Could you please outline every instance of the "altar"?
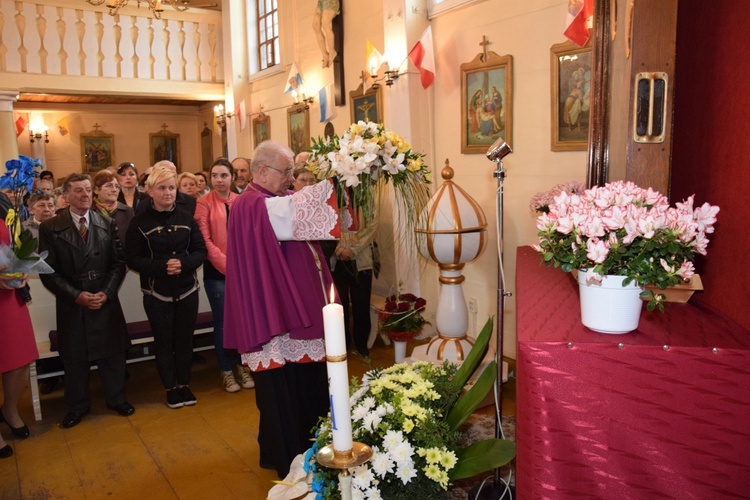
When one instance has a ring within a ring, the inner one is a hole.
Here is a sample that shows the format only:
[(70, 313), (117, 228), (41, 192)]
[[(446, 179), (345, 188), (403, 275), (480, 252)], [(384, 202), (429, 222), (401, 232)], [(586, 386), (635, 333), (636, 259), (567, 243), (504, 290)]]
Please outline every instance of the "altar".
[(643, 311), (638, 330), (625, 335), (607, 335), (594, 332), (581, 325), (577, 284), (570, 274), (540, 265), (539, 254), (529, 247), (518, 247), (516, 279), (518, 356), (517, 365), (517, 494), (520, 499), (596, 498), (601, 499), (693, 498), (746, 498), (750, 489), (750, 332), (706, 308), (692, 303), (667, 305), (664, 313)]

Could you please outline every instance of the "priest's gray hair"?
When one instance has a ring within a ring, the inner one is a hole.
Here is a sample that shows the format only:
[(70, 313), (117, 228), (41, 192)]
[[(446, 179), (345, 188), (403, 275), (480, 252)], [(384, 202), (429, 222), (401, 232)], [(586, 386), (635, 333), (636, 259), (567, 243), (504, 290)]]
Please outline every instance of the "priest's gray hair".
[(251, 169), (254, 176), (256, 174), (261, 165), (271, 166), (283, 170), (294, 165), (294, 155), (293, 151), (283, 144), (271, 140), (267, 140), (260, 143), (254, 151), (252, 160)]

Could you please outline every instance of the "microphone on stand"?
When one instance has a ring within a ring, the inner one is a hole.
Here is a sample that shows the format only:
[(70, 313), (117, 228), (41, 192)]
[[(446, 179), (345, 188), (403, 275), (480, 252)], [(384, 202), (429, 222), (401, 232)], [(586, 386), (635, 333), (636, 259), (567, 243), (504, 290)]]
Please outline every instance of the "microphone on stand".
[(487, 151), (486, 155), (489, 160), (497, 162), (509, 154), (512, 153), (512, 149), (502, 137), (499, 137)]

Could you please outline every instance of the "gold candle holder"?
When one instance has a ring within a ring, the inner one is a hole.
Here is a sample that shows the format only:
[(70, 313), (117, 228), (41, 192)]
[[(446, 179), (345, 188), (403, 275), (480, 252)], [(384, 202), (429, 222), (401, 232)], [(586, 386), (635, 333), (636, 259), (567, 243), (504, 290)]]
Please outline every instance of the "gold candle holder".
[(346, 469), (358, 466), (368, 461), (372, 458), (373, 454), (372, 448), (365, 444), (353, 441), (351, 450), (340, 451), (334, 450), (333, 445), (326, 445), (317, 452), (316, 457), (317, 461), (322, 465), (329, 468), (342, 469)]

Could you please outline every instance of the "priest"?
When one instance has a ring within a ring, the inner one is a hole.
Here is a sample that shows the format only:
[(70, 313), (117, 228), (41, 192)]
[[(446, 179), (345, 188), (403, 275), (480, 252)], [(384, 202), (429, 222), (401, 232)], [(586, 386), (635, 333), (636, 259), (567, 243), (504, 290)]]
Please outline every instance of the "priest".
[(291, 149), (272, 141), (264, 141), (255, 149), (251, 166), (253, 180), (234, 204), (228, 226), (225, 302), (224, 347), (238, 350), (255, 378), (256, 402), (260, 412), (259, 437), (261, 467), (275, 469), (281, 479), (287, 475), (291, 461), (310, 446), (310, 430), (328, 410), (328, 396), (322, 309), (329, 300), (332, 279), (320, 247), (314, 240), (339, 238), (340, 227), (333, 186), (330, 182), (321, 182), (293, 194), (288, 189), (293, 179), (294, 157)]

